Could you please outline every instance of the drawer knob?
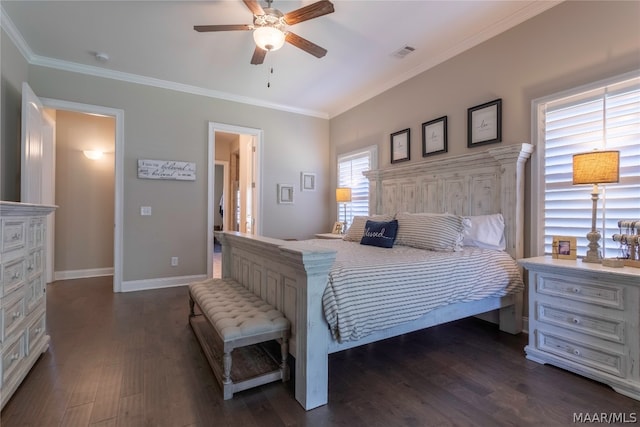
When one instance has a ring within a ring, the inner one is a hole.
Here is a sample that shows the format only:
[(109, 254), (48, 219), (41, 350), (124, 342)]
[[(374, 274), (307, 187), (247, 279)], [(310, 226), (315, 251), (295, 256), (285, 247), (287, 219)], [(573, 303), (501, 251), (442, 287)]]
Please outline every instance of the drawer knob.
[(10, 359), (12, 360), (10, 361), (14, 361), (19, 359), (19, 353), (16, 353), (12, 354)]
[(33, 265), (29, 265), (27, 269), (29, 272), (33, 271), (34, 268)]
[(580, 355), (580, 351), (578, 349), (574, 349), (573, 351), (574, 355), (578, 356)]
[(19, 240), (20, 239), (20, 235), (19, 233), (15, 233), (12, 237), (12, 240), (15, 241)]
[(39, 334), (42, 330), (43, 329), (39, 327), (34, 330), (35, 334)]
[(574, 324), (578, 324), (580, 323), (580, 319), (578, 318), (573, 318), (572, 321)]
[(574, 293), (580, 293), (580, 288), (576, 287), (574, 287), (573, 290)]
[(12, 277), (12, 280), (16, 280), (16, 279), (20, 278), (20, 274), (19, 272), (15, 272)]
[(12, 316), (15, 319), (20, 317), (21, 316), (21, 312), (14, 312)]

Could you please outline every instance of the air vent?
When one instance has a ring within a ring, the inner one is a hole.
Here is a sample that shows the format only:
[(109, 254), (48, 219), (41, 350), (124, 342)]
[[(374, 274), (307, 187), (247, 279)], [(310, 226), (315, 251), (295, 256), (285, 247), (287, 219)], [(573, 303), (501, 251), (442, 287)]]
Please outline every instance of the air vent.
[(407, 45), (398, 50), (391, 54), (393, 55), (391, 56), (401, 59), (405, 57), (409, 54), (416, 50), (414, 49), (416, 48)]

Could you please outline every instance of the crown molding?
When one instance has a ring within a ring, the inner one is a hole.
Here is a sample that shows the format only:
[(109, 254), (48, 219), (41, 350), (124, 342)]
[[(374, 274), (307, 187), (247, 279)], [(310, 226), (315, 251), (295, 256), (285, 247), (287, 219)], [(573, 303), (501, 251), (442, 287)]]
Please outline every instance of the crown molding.
[(30, 65), (38, 66), (125, 82), (149, 86), (191, 94), (277, 110), (324, 119), (329, 119), (328, 113), (269, 102), (255, 98), (247, 97), (185, 84), (128, 73), (51, 58), (35, 54), (29, 46), (4, 10), (0, 4), (0, 26), (6, 33)]

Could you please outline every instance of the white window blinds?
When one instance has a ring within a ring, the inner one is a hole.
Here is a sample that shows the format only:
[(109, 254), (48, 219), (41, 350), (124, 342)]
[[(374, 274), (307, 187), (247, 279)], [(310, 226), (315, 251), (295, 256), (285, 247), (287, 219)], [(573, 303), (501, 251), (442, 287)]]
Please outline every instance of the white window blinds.
[(338, 187), (347, 187), (352, 189), (352, 201), (346, 204), (346, 219), (345, 216), (345, 203), (338, 203), (337, 210), (337, 217), (339, 222), (345, 222), (350, 225), (354, 216), (364, 216), (369, 215), (369, 183), (363, 172), (370, 170), (374, 166), (376, 151), (376, 147), (371, 147), (364, 150), (343, 155), (338, 157), (337, 178)]
[(604, 86), (549, 101), (543, 104), (544, 126), (544, 183), (540, 188), (544, 188), (544, 253), (551, 254), (552, 235), (577, 237), (578, 256), (585, 256), (588, 242), (585, 236), (591, 229), (592, 206), (590, 185), (572, 185), (572, 155), (595, 150), (620, 150), (620, 183), (600, 186), (600, 198), (598, 206), (596, 227), (602, 235), (600, 244), (603, 257), (619, 257), (619, 243), (612, 241), (612, 235), (618, 233), (618, 221), (623, 219), (640, 220), (640, 78), (627, 76), (621, 81), (610, 83)]

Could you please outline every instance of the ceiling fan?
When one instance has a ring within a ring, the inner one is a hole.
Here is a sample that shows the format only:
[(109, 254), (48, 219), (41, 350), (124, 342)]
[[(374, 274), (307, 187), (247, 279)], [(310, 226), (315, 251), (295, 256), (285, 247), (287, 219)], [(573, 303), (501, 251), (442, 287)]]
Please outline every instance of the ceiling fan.
[(253, 24), (221, 25), (200, 25), (194, 26), (194, 30), (201, 32), (232, 31), (244, 31), (253, 30), (253, 35), (256, 46), (250, 63), (256, 65), (263, 63), (267, 52), (279, 49), (287, 42), (318, 58), (325, 57), (327, 50), (289, 31), (286, 27), (334, 12), (334, 5), (329, 0), (322, 0), (284, 14), (277, 9), (271, 7), (272, 0), (266, 0), (267, 8), (263, 8), (256, 0), (243, 0), (245, 4), (254, 15)]

